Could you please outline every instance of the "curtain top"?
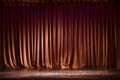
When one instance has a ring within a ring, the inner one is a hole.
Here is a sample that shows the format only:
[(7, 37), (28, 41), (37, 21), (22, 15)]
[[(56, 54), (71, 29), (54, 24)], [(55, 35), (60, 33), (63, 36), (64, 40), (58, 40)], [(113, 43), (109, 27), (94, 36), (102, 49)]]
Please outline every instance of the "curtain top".
[(69, 6), (82, 6), (87, 4), (91, 5), (92, 4), (93, 6), (94, 2), (96, 5), (96, 3), (100, 4), (104, 4), (108, 3), (106, 4), (110, 3), (114, 4), (115, 3), (119, 3), (115, 0), (0, 0), (0, 6), (43, 6), (48, 5), (46, 6), (50, 5), (55, 6), (53, 5), (57, 6), (55, 5)]

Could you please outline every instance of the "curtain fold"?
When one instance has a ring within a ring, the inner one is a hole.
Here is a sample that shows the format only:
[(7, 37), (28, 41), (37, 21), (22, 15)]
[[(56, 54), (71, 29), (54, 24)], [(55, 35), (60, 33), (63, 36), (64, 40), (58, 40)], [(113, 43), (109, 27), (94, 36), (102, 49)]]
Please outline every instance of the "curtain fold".
[(115, 4), (109, 3), (89, 3), (91, 4), (75, 5), (44, 5), (40, 6), (36, 5), (32, 6), (1, 6), (0, 9), (0, 39), (0, 57), (0, 67), (13, 68), (37, 68), (44, 69), (42, 68), (55, 69), (82, 69), (86, 68), (93, 69), (91, 68), (97, 69), (102, 68), (100, 69), (109, 68), (117, 68), (119, 64), (118, 60), (116, 55), (118, 55), (117, 48), (117, 22), (116, 9), (117, 11)]

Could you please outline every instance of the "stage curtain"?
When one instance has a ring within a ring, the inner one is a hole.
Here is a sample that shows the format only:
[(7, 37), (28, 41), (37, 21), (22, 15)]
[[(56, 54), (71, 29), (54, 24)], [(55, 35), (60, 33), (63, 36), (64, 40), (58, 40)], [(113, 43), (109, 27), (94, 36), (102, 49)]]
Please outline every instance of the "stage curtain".
[(13, 5), (13, 6), (9, 5), (5, 6), (0, 6), (0, 67), (3, 68), (13, 68), (17, 69), (22, 68), (28, 68), (33, 69), (31, 68), (46, 69), (99, 69), (118, 68), (120, 62), (119, 61), (117, 47), (118, 40), (117, 39), (117, 9), (115, 4), (111, 3), (89, 3), (91, 4), (85, 3), (87, 4), (73, 5), (75, 4), (65, 5), (40, 5), (42, 6), (37, 5), (17, 6)]
[(117, 68), (120, 69), (120, 36), (119, 38), (120, 32), (120, 5), (118, 5), (117, 8), (118, 9), (117, 14)]

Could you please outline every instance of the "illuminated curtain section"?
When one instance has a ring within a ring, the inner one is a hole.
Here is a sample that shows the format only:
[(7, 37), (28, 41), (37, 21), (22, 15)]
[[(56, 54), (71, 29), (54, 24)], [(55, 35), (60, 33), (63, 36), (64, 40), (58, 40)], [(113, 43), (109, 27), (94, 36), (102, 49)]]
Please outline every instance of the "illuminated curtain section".
[(0, 46), (0, 59), (1, 67), (12, 68), (37, 68), (44, 69), (42, 68), (55, 69), (82, 69), (87, 68), (91, 69), (92, 68), (97, 69), (102, 68), (100, 69), (109, 68), (116, 68), (118, 64), (117, 63), (117, 37), (116, 32), (117, 28), (116, 17), (116, 7), (114, 4), (110, 3), (95, 3), (91, 4), (73, 5), (56, 5), (50, 6), (52, 5), (36, 6), (13, 6), (7, 7), (9, 6), (4, 6), (0, 7), (0, 39), (1, 37)]

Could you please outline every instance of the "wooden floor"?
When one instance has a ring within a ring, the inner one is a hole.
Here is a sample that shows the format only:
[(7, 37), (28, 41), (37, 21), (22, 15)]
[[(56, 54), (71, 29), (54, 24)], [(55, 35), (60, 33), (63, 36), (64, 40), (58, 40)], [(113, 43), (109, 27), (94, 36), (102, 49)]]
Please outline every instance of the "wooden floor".
[(47, 79), (52, 80), (50, 79), (55, 80), (67, 80), (65, 79), (70, 80), (75, 80), (73, 79), (82, 80), (120, 80), (120, 71), (114, 70), (29, 70), (23, 69), (25, 70), (5, 70), (0, 72), (0, 80), (3, 79), (10, 80), (8, 79), (23, 80), (42, 80), (40, 79), (45, 80)]

